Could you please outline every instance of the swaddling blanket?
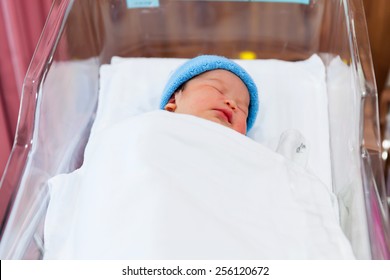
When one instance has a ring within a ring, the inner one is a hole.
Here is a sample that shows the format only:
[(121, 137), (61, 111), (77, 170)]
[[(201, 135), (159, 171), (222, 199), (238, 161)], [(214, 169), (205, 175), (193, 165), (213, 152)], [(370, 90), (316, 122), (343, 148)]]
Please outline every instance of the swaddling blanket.
[(157, 111), (130, 118), (102, 131), (87, 144), (83, 167), (70, 174), (57, 176), (50, 181), (50, 192), (51, 198), (45, 223), (45, 259), (308, 259), (336, 259), (353, 258), (352, 250), (337, 221), (337, 214), (332, 203), (332, 195), (322, 183), (299, 166), (247, 137), (221, 125), (192, 116)]

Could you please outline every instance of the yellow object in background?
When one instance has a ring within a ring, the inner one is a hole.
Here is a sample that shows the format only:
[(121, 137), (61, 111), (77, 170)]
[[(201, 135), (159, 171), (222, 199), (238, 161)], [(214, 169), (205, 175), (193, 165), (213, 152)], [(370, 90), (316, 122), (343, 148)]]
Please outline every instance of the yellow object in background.
[(251, 51), (243, 51), (239, 53), (239, 58), (242, 59), (247, 60), (251, 60), (256, 59), (256, 53), (255, 53)]

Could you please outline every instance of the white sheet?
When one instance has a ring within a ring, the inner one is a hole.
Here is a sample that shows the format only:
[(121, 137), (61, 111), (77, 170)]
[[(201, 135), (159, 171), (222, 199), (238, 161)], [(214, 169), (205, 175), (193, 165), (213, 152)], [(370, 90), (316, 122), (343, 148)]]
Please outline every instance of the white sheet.
[[(281, 135), (287, 130), (293, 129), (299, 131), (305, 139), (308, 152), (307, 168), (315, 174), (331, 189), (332, 185), (329, 140), (328, 106), (324, 64), (316, 54), (306, 60), (295, 62), (276, 60), (235, 60), (251, 74), (259, 89), (259, 95), (260, 105), (258, 118), (248, 136), (276, 151)], [(131, 116), (158, 109), (162, 91), (171, 73), (187, 59), (159, 58), (122, 58), (114, 57), (111, 64), (102, 66), (100, 72), (100, 90), (98, 110), (92, 132), (92, 136), (96, 132)]]
[(126, 119), (110, 128), (98, 131), (88, 144), (83, 167), (73, 173), (53, 178), (50, 183), (51, 198), (45, 223), (45, 259), (308, 259), (353, 259), (352, 250), (339, 225), (333, 203), (335, 199), (326, 186), (300, 166), (273, 152), (264, 146), (230, 129), (197, 117), (158, 111)]

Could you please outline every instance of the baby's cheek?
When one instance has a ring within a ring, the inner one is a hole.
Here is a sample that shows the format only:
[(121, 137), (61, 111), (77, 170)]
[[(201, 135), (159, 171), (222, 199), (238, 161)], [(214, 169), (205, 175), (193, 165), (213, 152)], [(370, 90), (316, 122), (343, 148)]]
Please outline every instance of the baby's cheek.
[(239, 121), (234, 125), (236, 126), (234, 126), (236, 131), (245, 135), (246, 134), (246, 130), (247, 126), (246, 123), (246, 119), (243, 119)]

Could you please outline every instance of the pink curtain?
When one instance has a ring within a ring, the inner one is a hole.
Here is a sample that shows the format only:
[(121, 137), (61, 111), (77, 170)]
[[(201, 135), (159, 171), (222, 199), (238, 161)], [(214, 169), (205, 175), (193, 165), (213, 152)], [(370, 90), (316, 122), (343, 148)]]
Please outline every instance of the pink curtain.
[(16, 129), (20, 99), (22, 91), (23, 81), (28, 67), (51, 6), (52, 0), (33, 0), (29, 1), (21, 0), (0, 0), (0, 177), (2, 176), (12, 145)]

